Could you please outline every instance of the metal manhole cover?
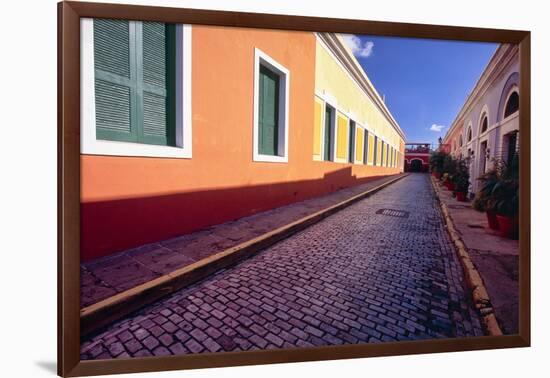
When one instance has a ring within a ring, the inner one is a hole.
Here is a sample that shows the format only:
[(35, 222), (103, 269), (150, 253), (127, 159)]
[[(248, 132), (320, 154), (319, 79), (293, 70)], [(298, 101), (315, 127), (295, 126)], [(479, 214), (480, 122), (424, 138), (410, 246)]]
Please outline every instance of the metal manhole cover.
[(376, 214), (378, 214), (396, 217), (404, 218), (408, 218), (409, 216), (409, 212), (400, 210), (390, 209), (380, 209), (376, 211)]

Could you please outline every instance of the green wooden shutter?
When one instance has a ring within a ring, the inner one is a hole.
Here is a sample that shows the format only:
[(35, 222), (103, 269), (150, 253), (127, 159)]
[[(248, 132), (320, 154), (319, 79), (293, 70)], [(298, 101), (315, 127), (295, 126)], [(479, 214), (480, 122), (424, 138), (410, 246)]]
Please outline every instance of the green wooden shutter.
[(141, 33), (137, 32), (137, 46), (141, 45), (141, 54), (137, 55), (138, 74), (143, 79), (138, 81), (141, 90), (142, 100), (142, 127), (139, 138), (143, 143), (165, 145), (174, 145), (173, 120), (170, 116), (174, 105), (170, 103), (174, 98), (173, 93), (174, 81), (173, 74), (174, 58), (172, 53), (173, 49), (170, 45), (174, 42), (175, 36), (174, 25), (155, 22), (144, 22), (138, 24), (138, 31), (141, 27)]
[(97, 139), (128, 141), (137, 141), (136, 112), (137, 108), (136, 104), (135, 65), (135, 53), (132, 42), (134, 37), (135, 29), (133, 23), (126, 21), (102, 19), (94, 19), (94, 57), (95, 79), (96, 125)]
[(94, 19), (94, 50), (96, 117), (96, 133), (98, 139), (135, 142), (164, 145), (175, 145), (175, 25), (161, 23), (100, 19)]
[(324, 141), (324, 160), (329, 161), (331, 160), (331, 147), (332, 143), (331, 136), (331, 126), (332, 110), (327, 104), (325, 111), (325, 118)]
[(279, 79), (278, 75), (263, 66), (260, 66), (259, 85), (259, 153), (267, 155), (278, 155), (278, 130), (279, 126), (278, 122), (279, 104)]
[(355, 155), (354, 157), (355, 147), (355, 122), (351, 120), (350, 119), (349, 136), (349, 147), (348, 160), (350, 163), (354, 163)]

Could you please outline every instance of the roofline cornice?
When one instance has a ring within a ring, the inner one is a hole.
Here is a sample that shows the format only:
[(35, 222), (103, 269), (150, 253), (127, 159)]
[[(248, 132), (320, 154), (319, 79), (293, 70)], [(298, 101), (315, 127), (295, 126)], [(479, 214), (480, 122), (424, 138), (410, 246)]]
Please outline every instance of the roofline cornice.
[(462, 124), (465, 116), (471, 109), (476, 102), (484, 95), (488, 88), (493, 82), (494, 78), (499, 75), (510, 66), (519, 52), (518, 45), (510, 44), (501, 44), (497, 49), (486, 66), (466, 100), (461, 109), (458, 113), (443, 139), (445, 140), (451, 135), (455, 128)]
[(382, 113), (399, 135), (405, 140), (405, 135), (380, 96), (357, 60), (350, 51), (346, 48), (345, 43), (341, 37), (334, 33), (315, 33), (318, 37), (334, 55), (338, 60), (340, 64), (344, 67), (365, 93)]

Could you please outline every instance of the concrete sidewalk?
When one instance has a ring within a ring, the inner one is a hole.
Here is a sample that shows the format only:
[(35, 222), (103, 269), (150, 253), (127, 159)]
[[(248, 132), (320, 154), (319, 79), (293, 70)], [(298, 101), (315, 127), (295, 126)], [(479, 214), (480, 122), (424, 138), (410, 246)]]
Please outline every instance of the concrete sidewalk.
[(445, 204), (456, 228), (464, 244), (467, 248), (470, 257), (482, 278), (491, 300), (495, 315), (504, 334), (514, 334), (518, 332), (519, 302), (519, 284), (518, 280), (519, 258), (519, 241), (501, 237), (497, 231), (489, 229), (485, 213), (476, 212), (469, 202), (460, 202), (453, 198), (451, 192), (443, 187), (439, 187), (438, 193), (441, 202)]
[(292, 204), (204, 229), (200, 231), (163, 241), (120, 252), (114, 255), (81, 264), (81, 309), (86, 307), (186, 266), (207, 258), (219, 252), (240, 244), (319, 211), (339, 203), (364, 192), (395, 179), (401, 175), (394, 175), (371, 180), (364, 184), (340, 190), (331, 194)]

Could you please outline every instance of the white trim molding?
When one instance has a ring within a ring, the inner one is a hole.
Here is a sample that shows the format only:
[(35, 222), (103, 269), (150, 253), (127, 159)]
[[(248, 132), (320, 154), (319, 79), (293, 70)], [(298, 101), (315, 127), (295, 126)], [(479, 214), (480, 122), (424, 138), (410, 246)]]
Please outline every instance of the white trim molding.
[(496, 50), (477, 81), (473, 89), (468, 96), (462, 107), (444, 136), (444, 142), (453, 133), (454, 129), (462, 123), (461, 120), (465, 118), (468, 113), (470, 113), (474, 106), (483, 96), (489, 88), (491, 84), (517, 60), (519, 53), (519, 45), (513, 44), (501, 44)]
[[(488, 104), (484, 104), (479, 115), (477, 125), (478, 129), (477, 132), (477, 136), (478, 138), (484, 135), (488, 132), (491, 127), (491, 121)], [(482, 123), (484, 116), (487, 118), (487, 128), (484, 132), (482, 129)]]
[[(289, 133), (289, 103), (290, 71), (258, 48), (254, 48), (254, 88), (253, 111), (253, 161), (260, 162), (287, 163), (288, 159)], [(259, 79), (260, 65), (263, 65), (271, 70), (279, 76), (279, 90), (278, 145), (277, 155), (267, 155), (259, 153), (259, 110)]]
[(81, 52), (81, 117), (80, 121), (81, 141), (80, 150), (82, 154), (118, 156), (131, 156), (169, 158), (192, 158), (192, 129), (191, 74), (192, 50), (191, 25), (176, 24), (176, 146), (166, 146), (138, 143), (102, 140), (96, 139), (95, 95), (93, 18), (81, 18), (80, 23), (81, 34), (80, 38)]
[(375, 88), (359, 63), (353, 55), (340, 35), (333, 33), (315, 33), (316, 38), (324, 49), (330, 53), (337, 63), (349, 76), (352, 80), (367, 96), (380, 111), (392, 127), (403, 140), (405, 140), (405, 135), (397, 122), (387, 107), (384, 101)]

